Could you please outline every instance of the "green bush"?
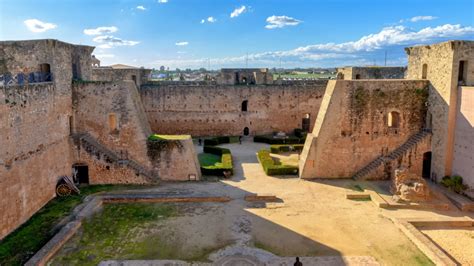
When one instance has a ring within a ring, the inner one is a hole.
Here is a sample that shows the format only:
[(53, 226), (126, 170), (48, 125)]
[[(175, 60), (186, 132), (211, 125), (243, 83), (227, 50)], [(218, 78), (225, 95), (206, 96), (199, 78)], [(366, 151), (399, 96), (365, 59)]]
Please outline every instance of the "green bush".
[(205, 154), (208, 153), (220, 156), (220, 162), (213, 165), (201, 165), (201, 171), (203, 175), (224, 176), (224, 172), (229, 171), (233, 175), (233, 165), (231, 153), (229, 149), (219, 147), (211, 146), (204, 146), (203, 150)]
[(272, 135), (256, 135), (258, 136), (254, 136), (254, 142), (264, 143), (271, 144), (304, 144), (305, 140), (304, 138), (299, 138), (295, 136), (289, 136), (286, 138), (275, 138), (274, 139)]
[(276, 162), (271, 158), (270, 153), (270, 151), (263, 149), (257, 153), (257, 155), (258, 159), (263, 169), (267, 175), (297, 175), (298, 173), (298, 167), (294, 166), (278, 164), (274, 163)]
[(467, 186), (463, 184), (463, 178), (460, 176), (457, 175), (453, 176), (447, 176), (443, 177), (440, 183), (451, 190), (455, 191), (456, 193), (460, 193), (466, 189), (468, 187)]
[(204, 140), (204, 146), (216, 146), (220, 144), (230, 143), (230, 139), (232, 139), (228, 136), (218, 136), (220, 137), (215, 137), (209, 138)]
[(304, 145), (300, 144), (296, 144), (292, 145), (271, 145), (270, 148), (271, 153), (275, 153), (277, 154), (283, 152), (295, 151), (300, 152), (303, 150)]

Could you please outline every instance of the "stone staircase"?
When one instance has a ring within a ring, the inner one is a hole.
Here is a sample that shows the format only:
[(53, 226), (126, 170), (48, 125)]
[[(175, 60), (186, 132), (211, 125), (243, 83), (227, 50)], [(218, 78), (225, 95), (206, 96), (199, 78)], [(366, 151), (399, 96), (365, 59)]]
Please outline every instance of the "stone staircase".
[(100, 154), (100, 156), (103, 160), (117, 164), (121, 166), (128, 167), (135, 171), (135, 172), (152, 179), (156, 179), (157, 177), (154, 173), (146, 168), (135, 161), (127, 158), (123, 158), (123, 156), (120, 156), (115, 152), (103, 145), (98, 142), (94, 137), (87, 133), (77, 133), (72, 135), (73, 139), (79, 143), (87, 152), (94, 156)]
[(356, 180), (360, 180), (376, 169), (382, 164), (386, 162), (389, 162), (398, 158), (420, 142), (427, 136), (431, 135), (431, 129), (423, 129), (423, 130), (413, 135), (403, 144), (385, 156), (380, 156), (355, 173), (352, 178)]

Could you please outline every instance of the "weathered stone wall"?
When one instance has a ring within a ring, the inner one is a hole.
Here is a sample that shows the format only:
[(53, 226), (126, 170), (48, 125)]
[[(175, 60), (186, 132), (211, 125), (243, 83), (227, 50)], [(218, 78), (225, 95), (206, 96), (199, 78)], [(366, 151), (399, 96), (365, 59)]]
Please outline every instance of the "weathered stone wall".
[[(138, 92), (135, 85), (132, 81), (125, 81), (121, 82), (97, 82), (75, 83), (73, 87), (74, 98), (75, 124), (75, 131), (79, 133), (87, 133), (94, 137), (98, 142), (118, 154), (127, 152), (129, 158), (134, 160), (145, 166), (150, 167), (150, 162), (146, 150), (146, 141), (151, 132), (148, 122), (144, 113)], [(92, 177), (92, 180), (98, 180), (100, 177)]]
[[(260, 85), (246, 86), (218, 85), (210, 83), (210, 85), (175, 85), (168, 83), (148, 85), (143, 85), (140, 90), (142, 101), (153, 132), (163, 134), (190, 134), (196, 136), (223, 135), (242, 135), (245, 127), (249, 128), (251, 135), (282, 131), (290, 133), (296, 128), (302, 128), (302, 119), (306, 114), (310, 114), (311, 126), (313, 125), (318, 112), (327, 81), (319, 81), (306, 84), (301, 82), (281, 85)], [(247, 111), (242, 111), (242, 103), (245, 99), (249, 102)]]
[[(16, 41), (10, 41), (0, 42), (0, 58), (3, 58), (0, 62), (0, 74), (9, 73), (13, 75), (20, 73), (26, 74), (40, 71), (40, 64), (49, 64), (52, 75), (52, 79), (57, 89), (57, 93), (70, 93), (70, 86), (72, 78), (72, 66), (74, 62), (77, 66), (78, 77), (86, 80), (90, 78), (90, 55), (95, 47), (75, 45), (55, 40), (48, 39), (46, 40)], [(25, 76), (25, 81), (28, 79)]]
[[(409, 137), (421, 131), (425, 122), (427, 92), (429, 85), (428, 81), (418, 80), (409, 81), (399, 80), (369, 80), (353, 81), (336, 80), (329, 82), (313, 131), (307, 138), (300, 162), (300, 177), (305, 178), (345, 178), (353, 176), (356, 172), (381, 155), (385, 155), (391, 152), (407, 141)], [(413, 152), (417, 155), (399, 159), (398, 166), (405, 160), (409, 164), (404, 166), (418, 165), (416, 171), (421, 173), (422, 154), (430, 148), (428, 146), (418, 145)], [(400, 120), (397, 127), (388, 127), (388, 117), (390, 112), (398, 112)], [(370, 174), (368, 178), (378, 178), (389, 177), (391, 172), (387, 169), (382, 168)]]
[(190, 136), (186, 136), (185, 138), (179, 139), (153, 141), (149, 141), (148, 146), (148, 154), (152, 162), (154, 170), (158, 173), (160, 180), (179, 181), (189, 181), (191, 175), (194, 176), (194, 180), (200, 180), (201, 178), (200, 164), (198, 160), (194, 145)]
[[(454, 150), (454, 138), (456, 126), (456, 120), (458, 92), (458, 82), (457, 80), (460, 60), (467, 60), (471, 65), (474, 60), (474, 42), (464, 41), (450, 41), (427, 46), (419, 46), (407, 48), (406, 51), (408, 55), (408, 64), (407, 79), (416, 79), (427, 78), (431, 83), (430, 92), (428, 102), (429, 107), (428, 112), (429, 121), (428, 126), (432, 128), (433, 132), (431, 173), (439, 181), (445, 175), (451, 175)], [(468, 72), (467, 85), (474, 84), (474, 68), (468, 65)], [(424, 64), (426, 67), (426, 73), (425, 77), (423, 72)]]
[(406, 67), (381, 67), (377, 66), (375, 67), (347, 67), (337, 68), (337, 75), (338, 79), (350, 80), (361, 79), (403, 79), (405, 75)]
[(110, 81), (108, 82), (116, 81), (133, 80), (133, 76), (135, 77), (136, 85), (139, 87), (146, 82), (151, 71), (152, 70), (138, 68), (120, 69), (116, 69), (109, 67), (93, 67), (92, 70), (92, 75), (91, 80), (96, 81)]
[[(69, 96), (61, 94), (52, 82), (19, 86), (0, 87), (0, 193), (2, 200), (0, 200), (0, 239), (24, 222), (51, 199), (55, 196), (55, 189), (58, 178), (62, 175), (70, 175), (72, 162), (69, 135), (69, 116), (71, 116), (71, 100)], [(62, 88), (63, 93), (67, 88)]]
[(463, 177), (464, 182), (472, 188), (474, 188), (474, 87), (463, 86), (459, 88), (458, 95), (458, 105), (456, 117), (455, 139), (454, 148), (453, 168), (452, 173), (454, 175), (459, 175)]

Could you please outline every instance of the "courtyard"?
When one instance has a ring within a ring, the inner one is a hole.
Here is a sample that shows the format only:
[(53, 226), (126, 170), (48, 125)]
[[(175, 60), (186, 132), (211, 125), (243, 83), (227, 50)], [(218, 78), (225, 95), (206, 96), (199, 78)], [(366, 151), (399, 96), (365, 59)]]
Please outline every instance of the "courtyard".
[[(269, 146), (244, 140), (243, 144), (225, 144), (220, 146), (231, 150), (234, 162), (234, 175), (229, 179), (211, 182), (163, 183), (157, 187), (148, 187), (138, 190), (128, 190), (127, 193), (153, 193), (163, 195), (178, 195), (182, 197), (229, 197), (229, 202), (143, 203), (125, 203), (105, 205), (104, 210), (93, 215), (63, 247), (52, 260), (52, 265), (64, 265), (68, 264), (95, 265), (103, 260), (111, 264), (116, 260), (171, 260), (206, 263), (216, 261), (222, 257), (244, 254), (249, 257), (268, 262), (272, 254), (289, 263), (297, 256), (310, 265), (322, 258), (332, 258), (332, 265), (344, 264), (425, 265), (433, 264), (394, 223), (391, 219), (406, 218), (443, 219), (467, 216), (453, 208), (449, 211), (413, 210), (388, 210), (376, 207), (370, 200), (346, 200), (346, 193), (355, 187), (366, 186), (371, 184), (349, 180), (328, 180), (308, 181), (292, 176), (266, 176), (256, 158), (256, 151)], [(449, 230), (445, 228), (435, 229), (421, 230), (448, 251), (459, 264), (470, 264), (474, 259), (469, 251), (474, 248), (471, 229), (456, 230), (456, 235), (465, 240), (463, 247), (455, 246)], [(250, 194), (275, 196), (278, 200), (270, 202), (244, 200)], [(197, 152), (201, 152), (202, 146), (196, 146)], [(110, 193), (126, 193), (118, 190)]]

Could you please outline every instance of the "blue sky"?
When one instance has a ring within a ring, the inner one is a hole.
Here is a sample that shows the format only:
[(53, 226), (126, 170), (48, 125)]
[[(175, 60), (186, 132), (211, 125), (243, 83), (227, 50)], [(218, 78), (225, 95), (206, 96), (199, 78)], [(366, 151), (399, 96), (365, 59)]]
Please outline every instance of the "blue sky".
[(97, 47), (94, 52), (104, 65), (118, 63), (157, 68), (162, 65), (172, 68), (193, 68), (210, 66), (214, 69), (225, 67), (245, 67), (247, 57), (249, 67), (279, 67), (280, 63), (284, 67), (329, 67), (351, 65), (383, 65), (385, 52), (387, 52), (387, 65), (406, 65), (406, 57), (402, 47), (420, 44), (432, 43), (452, 39), (463, 39), (474, 40), (474, 0), (332, 0), (328, 1), (310, 0), (251, 0), (247, 1), (227, 0), (107, 0), (0, 0), (0, 40), (11, 40), (52, 38), (78, 44), (92, 45)]

